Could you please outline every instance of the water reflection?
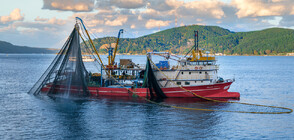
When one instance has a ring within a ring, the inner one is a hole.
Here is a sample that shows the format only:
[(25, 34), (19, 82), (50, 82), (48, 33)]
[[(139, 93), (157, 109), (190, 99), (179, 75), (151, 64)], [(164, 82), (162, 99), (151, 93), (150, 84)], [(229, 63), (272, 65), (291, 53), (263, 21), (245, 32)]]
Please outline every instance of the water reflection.
[(49, 102), (45, 102), (46, 106), (52, 111), (50, 114), (51, 119), (56, 123), (57, 123), (55, 128), (59, 130), (61, 135), (60, 136), (61, 139), (69, 139), (73, 138), (82, 139), (87, 133), (87, 126), (84, 125), (86, 120), (84, 119), (83, 115), (84, 103), (88, 102), (86, 101), (88, 100), (74, 100), (66, 98), (54, 97), (51, 96), (47, 98), (47, 101)]
[[(50, 109), (54, 110), (51, 117), (58, 122), (57, 129), (62, 131), (61, 136), (62, 139), (66, 138), (105, 138), (118, 139), (143, 138), (150, 139), (159, 136), (163, 138), (186, 138), (187, 134), (194, 133), (202, 137), (207, 137), (216, 134), (219, 130), (213, 128), (220, 123), (220, 117), (217, 113), (213, 112), (181, 110), (155, 105), (138, 98), (128, 97), (121, 98), (115, 97), (92, 97), (85, 100), (75, 99), (65, 99), (57, 97), (50, 97)], [(219, 104), (212, 103), (195, 99), (166, 99), (160, 103), (162, 103), (171, 105), (193, 107), (198, 108), (213, 108)], [(211, 131), (209, 134), (204, 131), (196, 131), (199, 129), (206, 129)]]

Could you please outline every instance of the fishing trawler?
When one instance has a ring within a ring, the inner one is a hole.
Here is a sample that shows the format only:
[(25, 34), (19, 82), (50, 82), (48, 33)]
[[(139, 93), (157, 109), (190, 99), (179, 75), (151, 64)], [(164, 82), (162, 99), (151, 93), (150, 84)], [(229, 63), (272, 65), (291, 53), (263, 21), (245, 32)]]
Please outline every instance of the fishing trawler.
[[(119, 31), (115, 48), (108, 47), (108, 65), (104, 65), (86, 28), (82, 20), (77, 17), (77, 22), (74, 29), (69, 38), (52, 63), (40, 79), (29, 92), (35, 94), (43, 93), (48, 94), (56, 94), (60, 93), (67, 94), (79, 94), (95, 96), (109, 96), (130, 97), (137, 96), (144, 97), (167, 98), (220, 98), (239, 99), (240, 95), (238, 92), (229, 92), (228, 90), (234, 81), (233, 79), (229, 79), (225, 80), (217, 76), (218, 69), (219, 69), (214, 56), (204, 56), (198, 46), (198, 31), (195, 31), (195, 44), (190, 57), (185, 56), (181, 57), (165, 52), (148, 52), (147, 54), (145, 67), (133, 63), (131, 59), (120, 59), (119, 63), (115, 62), (120, 34), (124, 32), (122, 29)], [(89, 73), (86, 69), (82, 61), (81, 48), (79, 41), (80, 37), (83, 41), (84, 45), (90, 54), (95, 53), (95, 59), (100, 67), (100, 72), (94, 73)], [(165, 60), (155, 64), (152, 59), (152, 55), (164, 56)], [(171, 67), (169, 61), (177, 61), (177, 65)], [(84, 38), (79, 30), (83, 30)], [(83, 40), (87, 37), (89, 41)], [(68, 59), (72, 61), (65, 61)]]
[[(163, 92), (164, 96), (169, 97), (174, 97), (178, 98), (189, 97), (189, 98), (198, 97), (194, 94), (204, 97), (211, 98), (230, 98), (239, 99), (240, 95), (238, 92), (229, 92), (230, 85), (234, 82), (234, 79), (228, 79), (224, 80), (223, 78), (216, 76), (219, 68), (217, 64), (214, 56), (209, 56), (208, 53), (205, 57), (201, 51), (198, 47), (198, 31), (195, 31), (195, 49), (192, 50), (192, 57), (179, 57), (168, 52), (147, 52), (147, 61), (150, 61), (153, 72), (157, 82)], [(130, 89), (133, 94), (146, 97), (151, 96), (148, 88), (144, 88), (144, 80), (146, 80), (146, 74), (142, 76), (142, 73), (146, 72), (146, 68), (135, 67), (136, 65), (129, 59), (127, 63), (125, 59), (124, 59), (120, 61), (119, 66), (108, 66), (105, 70), (110, 70), (114, 73), (113, 77), (117, 77), (117, 81), (131, 81), (130, 83), (124, 82), (126, 86)], [(109, 79), (104, 82), (105, 86), (97, 88), (98, 87), (89, 87), (90, 92), (95, 95), (116, 96), (130, 96), (130, 92), (114, 81), (106, 75), (101, 79)], [(159, 61), (159, 63), (154, 64), (151, 59), (153, 55), (158, 55), (164, 57), (166, 61)], [(177, 66), (169, 66), (169, 60), (177, 61)], [(130, 75), (126, 75), (127, 72)], [(109, 57), (112, 58), (111, 54)], [(103, 86), (103, 82), (101, 82)]]

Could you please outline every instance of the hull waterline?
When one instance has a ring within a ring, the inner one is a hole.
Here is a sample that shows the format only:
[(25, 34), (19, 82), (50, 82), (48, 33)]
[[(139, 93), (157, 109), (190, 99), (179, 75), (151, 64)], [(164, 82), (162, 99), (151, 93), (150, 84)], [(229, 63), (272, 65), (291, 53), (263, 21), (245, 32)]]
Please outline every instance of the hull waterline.
[[(184, 90), (179, 87), (174, 87), (162, 88), (162, 90), (167, 97), (170, 98), (196, 98), (198, 97), (194, 95), (190, 92), (192, 92), (197, 95), (208, 98), (220, 98), (235, 99), (239, 99), (240, 97), (240, 93), (236, 92), (229, 92), (228, 90), (232, 82), (227, 82), (225, 83), (219, 83), (211, 85), (192, 86), (188, 86), (182, 87), (187, 90)], [(88, 89), (90, 94), (96, 96), (108, 96), (127, 97), (134, 96), (149, 97), (151, 96), (148, 88), (135, 88), (113, 87), (93, 87), (89, 86)], [(70, 92), (73, 93), (79, 93), (79, 89), (75, 87), (72, 87)], [(50, 86), (48, 84), (47, 86), (42, 88), (43, 93), (49, 90), (50, 90)], [(60, 87), (55, 89), (57, 94), (59, 89), (61, 92), (62, 90), (67, 88), (65, 88)]]

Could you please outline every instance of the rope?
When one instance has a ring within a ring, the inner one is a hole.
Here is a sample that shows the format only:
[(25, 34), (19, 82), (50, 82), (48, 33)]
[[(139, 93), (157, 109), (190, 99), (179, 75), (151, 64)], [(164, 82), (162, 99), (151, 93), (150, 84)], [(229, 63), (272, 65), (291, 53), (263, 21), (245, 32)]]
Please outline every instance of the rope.
[(259, 106), (273, 108), (284, 109), (289, 111), (273, 112), (257, 112), (243, 111), (239, 111), (221, 110), (208, 109), (190, 108), (182, 107), (172, 106), (170, 107), (182, 109), (194, 110), (211, 111), (231, 112), (241, 113), (245, 113), (262, 114), (280, 114), (291, 113), (294, 111), (290, 108), (276, 106), (264, 105), (259, 104), (245, 103), (240, 102), (224, 101), (216, 100), (209, 98), (204, 97), (197, 94), (178, 85), (173, 81), (164, 73), (155, 65), (151, 59), (147, 56), (148, 59), (155, 68), (160, 72), (170, 81), (174, 83), (174, 85), (176, 85), (185, 91), (189, 92), (190, 93), (199, 98), (204, 99), (210, 101), (222, 103), (240, 104), (247, 105), (255, 106)]

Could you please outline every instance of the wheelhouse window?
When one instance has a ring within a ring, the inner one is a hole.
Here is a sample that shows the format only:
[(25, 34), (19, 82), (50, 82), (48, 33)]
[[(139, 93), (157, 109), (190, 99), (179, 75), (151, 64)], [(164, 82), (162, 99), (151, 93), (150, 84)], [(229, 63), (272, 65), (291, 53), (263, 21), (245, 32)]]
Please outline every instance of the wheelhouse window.
[(185, 85), (190, 85), (190, 82), (185, 82)]
[(181, 65), (184, 66), (186, 65), (186, 62), (182, 62)]
[(198, 63), (194, 62), (190, 62), (191, 65), (196, 65)]
[(177, 82), (177, 85), (181, 85), (181, 82)]

